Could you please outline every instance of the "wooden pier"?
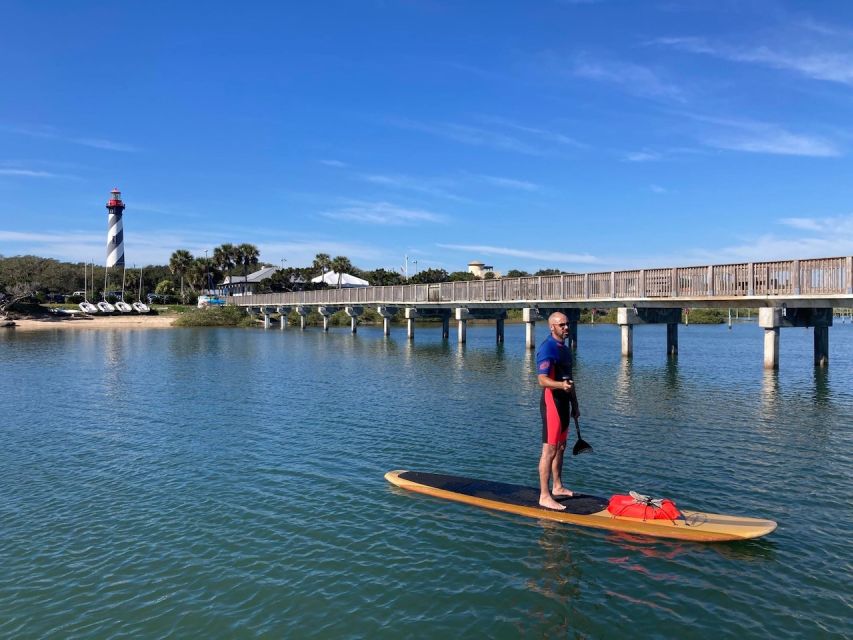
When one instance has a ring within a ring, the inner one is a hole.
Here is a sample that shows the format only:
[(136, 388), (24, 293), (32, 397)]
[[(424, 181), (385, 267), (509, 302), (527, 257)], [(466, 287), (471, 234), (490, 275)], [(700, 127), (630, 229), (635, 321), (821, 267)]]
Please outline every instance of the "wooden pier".
[(300, 316), (302, 329), (309, 311), (319, 311), (327, 331), (329, 315), (343, 308), (350, 317), (353, 333), (364, 308), (372, 305), (384, 320), (385, 335), (390, 333), (390, 317), (403, 309), (409, 339), (414, 339), (416, 321), (420, 318), (440, 318), (445, 338), (449, 337), (450, 317), (457, 322), (458, 342), (465, 342), (468, 319), (490, 319), (496, 322), (496, 340), (503, 341), (507, 309), (522, 309), (527, 347), (535, 348), (535, 324), (557, 310), (568, 315), (571, 340), (577, 346), (577, 323), (582, 308), (618, 308), (617, 322), (621, 328), (623, 356), (632, 356), (634, 324), (667, 324), (667, 355), (678, 354), (678, 327), (683, 310), (694, 308), (758, 308), (760, 325), (765, 331), (764, 363), (766, 368), (779, 368), (779, 329), (787, 327), (814, 327), (814, 365), (826, 366), (829, 359), (829, 332), (835, 309), (853, 307), (853, 257), (844, 257), (584, 273), (439, 283), (333, 289), (227, 297), (227, 302), (264, 315), (266, 328), (270, 326), (270, 314), (282, 314), (281, 327), (285, 328), (285, 317), (293, 310)]

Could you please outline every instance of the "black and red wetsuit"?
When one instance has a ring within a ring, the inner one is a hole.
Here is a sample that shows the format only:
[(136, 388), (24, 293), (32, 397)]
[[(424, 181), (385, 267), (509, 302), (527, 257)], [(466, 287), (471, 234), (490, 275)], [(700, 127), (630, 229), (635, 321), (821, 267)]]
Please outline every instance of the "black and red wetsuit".
[[(542, 435), (543, 443), (554, 445), (565, 443), (570, 422), (572, 405), (571, 398), (571, 393), (557, 389), (543, 388), (540, 403), (540, 408), (542, 419)], [(571, 349), (562, 342), (550, 335), (540, 346), (536, 353), (537, 375), (546, 375), (553, 380), (572, 380), (572, 358)]]

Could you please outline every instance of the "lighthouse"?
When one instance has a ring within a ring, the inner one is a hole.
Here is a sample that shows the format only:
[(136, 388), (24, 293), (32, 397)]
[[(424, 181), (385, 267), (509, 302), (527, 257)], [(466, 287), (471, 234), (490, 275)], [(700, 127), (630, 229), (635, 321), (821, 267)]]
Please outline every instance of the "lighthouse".
[(106, 267), (119, 266), (123, 267), (125, 263), (123, 236), (122, 216), (125, 206), (121, 198), (121, 192), (115, 187), (110, 193), (110, 198), (106, 206), (108, 213), (108, 229), (106, 253)]

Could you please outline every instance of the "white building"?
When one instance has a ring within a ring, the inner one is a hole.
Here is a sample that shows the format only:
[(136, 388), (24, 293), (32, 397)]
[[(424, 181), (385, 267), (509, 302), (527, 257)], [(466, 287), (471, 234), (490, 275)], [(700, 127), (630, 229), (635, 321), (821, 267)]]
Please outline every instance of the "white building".
[(493, 265), (487, 265), (480, 261), (472, 261), (468, 263), (468, 271), (478, 278), (483, 279), (487, 273), (492, 273), (494, 278), (498, 278), (501, 274), (494, 271)]

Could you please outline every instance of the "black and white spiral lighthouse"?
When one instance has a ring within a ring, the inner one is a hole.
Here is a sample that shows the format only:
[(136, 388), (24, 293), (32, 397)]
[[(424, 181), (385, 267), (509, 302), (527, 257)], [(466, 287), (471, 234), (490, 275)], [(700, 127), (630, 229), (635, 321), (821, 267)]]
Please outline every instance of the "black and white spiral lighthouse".
[(106, 267), (120, 266), (123, 267), (125, 263), (123, 236), (123, 230), (122, 217), (125, 206), (121, 198), (121, 192), (115, 187), (110, 193), (110, 198), (106, 206), (108, 213), (108, 229), (106, 255)]

